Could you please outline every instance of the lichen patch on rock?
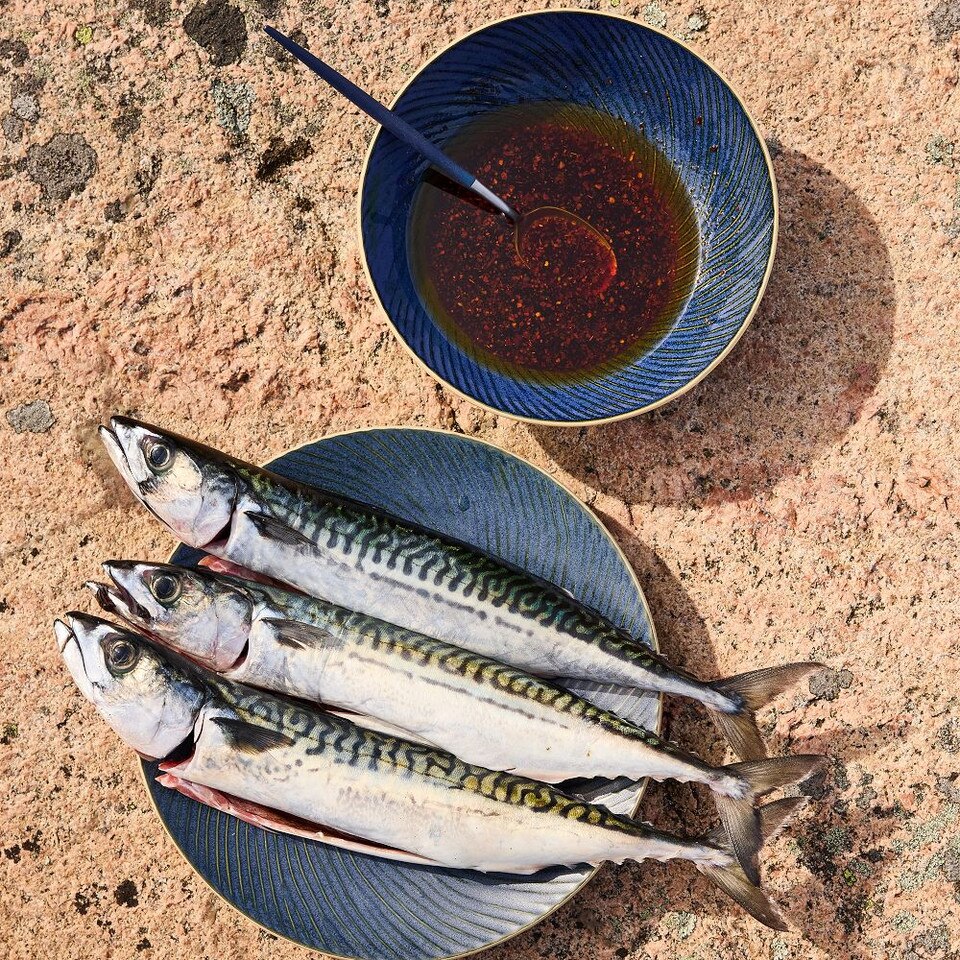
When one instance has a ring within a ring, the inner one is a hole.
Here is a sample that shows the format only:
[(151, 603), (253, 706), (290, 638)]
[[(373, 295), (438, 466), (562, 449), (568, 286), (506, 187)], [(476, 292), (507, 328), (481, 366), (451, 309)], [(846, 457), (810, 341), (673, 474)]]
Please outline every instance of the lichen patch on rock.
[(98, 169), (98, 160), (96, 152), (82, 134), (55, 134), (46, 144), (32, 146), (27, 153), (27, 170), (31, 179), (41, 187), (42, 198), (56, 202), (65, 200), (72, 194), (81, 192)]
[(54, 424), (55, 420), (49, 404), (46, 400), (36, 400), (11, 409), (6, 412), (6, 420), (16, 433), (43, 433), (49, 430)]

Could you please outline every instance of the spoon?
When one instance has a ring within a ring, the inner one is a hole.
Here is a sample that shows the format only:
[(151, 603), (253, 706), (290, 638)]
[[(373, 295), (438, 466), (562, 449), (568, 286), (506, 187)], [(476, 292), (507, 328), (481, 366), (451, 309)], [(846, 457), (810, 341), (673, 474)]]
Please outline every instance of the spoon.
[[(263, 30), (275, 41), (396, 137), (417, 151), (448, 178), (482, 198), (513, 225), (516, 252), (523, 262), (545, 268), (553, 264), (555, 274), (558, 267), (563, 271), (558, 279), (582, 288), (585, 284), (602, 296), (617, 273), (617, 259), (608, 238), (580, 216), (557, 206), (540, 206), (525, 214), (520, 213), (396, 114), (316, 56), (268, 24)], [(583, 239), (595, 250), (596, 257), (583, 252)]]

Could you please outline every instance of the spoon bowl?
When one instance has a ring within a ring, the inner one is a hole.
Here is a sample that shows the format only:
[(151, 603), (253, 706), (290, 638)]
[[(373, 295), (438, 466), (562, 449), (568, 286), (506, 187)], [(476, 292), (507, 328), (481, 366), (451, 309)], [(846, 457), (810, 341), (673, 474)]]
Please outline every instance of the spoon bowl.
[(517, 255), (531, 269), (545, 271), (553, 275), (558, 285), (578, 291), (581, 296), (603, 296), (617, 275), (617, 256), (608, 237), (582, 217), (561, 207), (544, 205), (519, 216), (514, 225), (514, 238)]

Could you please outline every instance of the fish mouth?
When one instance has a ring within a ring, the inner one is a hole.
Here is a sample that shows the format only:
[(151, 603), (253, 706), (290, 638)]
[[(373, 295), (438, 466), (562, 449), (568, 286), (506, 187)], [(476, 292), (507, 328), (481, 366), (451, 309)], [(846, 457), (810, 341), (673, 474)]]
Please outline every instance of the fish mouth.
[(73, 630), (63, 620), (57, 619), (54, 622), (54, 630), (56, 638), (59, 652), (64, 655), (67, 644), (72, 641), (76, 644), (77, 640)]
[(134, 598), (118, 579), (113, 568), (121, 563), (112, 561), (103, 565), (105, 571), (114, 582), (114, 586), (95, 581), (86, 581), (84, 585), (93, 593), (99, 605), (105, 612), (113, 614), (129, 622), (146, 626), (150, 623), (152, 618), (150, 612)]
[(112, 418), (110, 427), (102, 425), (98, 428), (98, 433), (111, 459), (118, 470), (126, 476), (129, 469), (127, 457), (116, 431), (116, 418)]
[(112, 462), (126, 484), (142, 503), (147, 505), (143, 498), (140, 482), (134, 474), (124, 447), (116, 428), (116, 422), (118, 418), (114, 417), (111, 421), (111, 428), (101, 425), (98, 430), (100, 438)]
[(91, 676), (86, 660), (86, 655), (84, 637), (89, 637), (91, 631), (108, 624), (104, 621), (76, 612), (70, 612), (54, 622), (54, 627), (58, 648), (70, 672), (81, 691), (88, 699), (95, 700), (100, 684)]
[(126, 483), (145, 506), (151, 509), (146, 497), (154, 485), (153, 479), (146, 469), (145, 463), (141, 463), (142, 458), (127, 453), (138, 448), (139, 434), (153, 434), (161, 437), (163, 432), (130, 418), (114, 416), (110, 420), (110, 427), (100, 425), (98, 432), (110, 458)]

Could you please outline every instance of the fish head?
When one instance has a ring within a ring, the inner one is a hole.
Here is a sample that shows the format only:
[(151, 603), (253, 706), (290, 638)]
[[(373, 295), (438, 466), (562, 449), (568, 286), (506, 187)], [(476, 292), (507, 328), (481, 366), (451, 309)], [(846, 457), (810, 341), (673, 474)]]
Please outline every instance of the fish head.
[(196, 661), (216, 671), (226, 670), (236, 665), (245, 653), (252, 624), (255, 602), (250, 593), (240, 584), (200, 569), (191, 569), (168, 564), (122, 561), (109, 561), (103, 566), (113, 585), (89, 584), (102, 607)]
[(227, 538), (242, 482), (233, 461), (213, 450), (170, 432), (124, 417), (114, 416), (109, 428), (101, 426), (100, 435), (113, 462), (135, 496), (177, 536), (191, 547), (204, 548)]
[(58, 647), (77, 686), (124, 742), (148, 759), (162, 759), (191, 737), (197, 717), (206, 699), (206, 693), (201, 682), (157, 650), (146, 639), (98, 618), (79, 613), (70, 613), (54, 624)]

